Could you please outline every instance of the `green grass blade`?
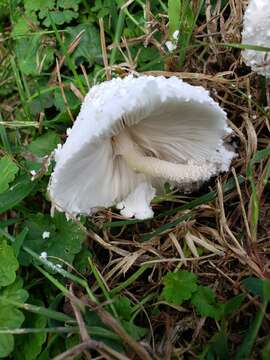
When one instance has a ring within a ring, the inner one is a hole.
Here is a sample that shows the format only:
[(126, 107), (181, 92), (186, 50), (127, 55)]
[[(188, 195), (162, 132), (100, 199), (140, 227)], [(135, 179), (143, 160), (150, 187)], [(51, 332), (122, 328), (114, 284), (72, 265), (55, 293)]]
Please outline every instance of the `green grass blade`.
[(11, 153), (11, 145), (10, 145), (6, 130), (4, 124), (6, 123), (2, 121), (4, 120), (3, 119), (1, 113), (0, 114), (0, 122), (3, 124), (0, 124), (0, 136), (3, 146), (4, 149), (9, 153)]
[[(247, 176), (249, 180), (251, 187), (252, 191), (251, 198), (251, 231), (252, 239), (255, 240), (257, 236), (257, 230), (259, 218), (260, 210), (259, 197), (258, 199), (257, 187), (253, 174), (254, 167), (256, 163), (260, 162), (269, 157), (270, 157), (270, 148), (268, 148), (256, 152), (255, 154), (248, 165), (247, 170)], [(268, 163), (265, 178), (263, 181), (266, 185), (268, 178), (270, 174), (270, 163)]]
[(264, 302), (262, 306), (258, 311), (254, 319), (251, 323), (246, 335), (242, 343), (238, 349), (236, 351), (236, 356), (235, 354), (234, 360), (238, 360), (247, 359), (252, 355), (252, 349), (256, 340), (258, 333), (263, 321), (268, 303), (269, 302)]
[(146, 270), (149, 266), (147, 265), (145, 265), (141, 267), (127, 279), (123, 282), (110, 291), (110, 294), (114, 296), (126, 288), (137, 280)]
[(116, 27), (116, 31), (115, 33), (113, 42), (114, 46), (111, 53), (110, 60), (110, 66), (114, 65), (116, 56), (116, 53), (118, 49), (118, 45), (119, 45), (123, 29), (125, 18), (125, 12), (121, 9), (119, 13), (119, 14)]
[(180, 26), (180, 16), (181, 4), (182, 0), (168, 0), (168, 7), (169, 27), (169, 37), (172, 38), (173, 33), (178, 30), (179, 30)]

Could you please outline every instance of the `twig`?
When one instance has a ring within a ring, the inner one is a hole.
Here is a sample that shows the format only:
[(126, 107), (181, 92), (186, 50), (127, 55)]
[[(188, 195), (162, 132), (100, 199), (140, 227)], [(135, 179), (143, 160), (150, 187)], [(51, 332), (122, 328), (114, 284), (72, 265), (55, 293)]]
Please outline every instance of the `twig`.
[(64, 103), (67, 109), (67, 111), (72, 122), (74, 122), (74, 119), (72, 113), (68, 104), (68, 102), (64, 91), (64, 87), (61, 79), (60, 68), (58, 60), (56, 58), (56, 72), (59, 84), (59, 86)]
[(104, 29), (104, 25), (103, 18), (101, 18), (99, 19), (100, 33), (100, 38), (102, 51), (103, 61), (105, 69), (106, 76), (107, 80), (110, 80), (111, 78), (111, 74), (108, 62), (108, 58), (106, 48), (106, 43)]
[[(82, 315), (75, 303), (71, 300), (71, 305), (75, 315), (80, 331), (80, 336), (82, 341), (85, 342), (89, 341), (91, 340), (86, 328)], [(92, 356), (87, 352), (85, 352), (85, 355), (87, 359), (88, 360), (92, 359)], [(73, 289), (73, 284), (70, 285), (70, 290), (71, 294), (75, 297)]]
[(108, 346), (101, 342), (93, 340), (89, 340), (87, 341), (80, 343), (82, 344), (77, 345), (57, 356), (52, 359), (53, 360), (71, 360), (73, 359), (87, 349), (92, 349), (97, 351), (101, 353), (105, 352), (111, 355), (111, 359), (116, 358), (114, 359), (123, 360), (129, 360), (129, 358), (122, 354), (108, 347)]

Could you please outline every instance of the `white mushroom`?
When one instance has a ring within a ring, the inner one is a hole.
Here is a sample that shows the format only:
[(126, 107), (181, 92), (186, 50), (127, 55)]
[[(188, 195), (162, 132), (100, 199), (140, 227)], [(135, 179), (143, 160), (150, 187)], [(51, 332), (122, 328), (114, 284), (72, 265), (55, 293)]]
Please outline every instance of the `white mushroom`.
[(136, 78), (129, 76), (123, 79), (113, 79), (91, 88), (84, 101), (80, 112), (64, 145), (55, 150), (56, 166), (50, 180), (49, 192), (53, 205), (60, 210), (73, 214), (91, 214), (98, 208), (116, 205), (121, 209), (122, 215), (139, 219), (150, 218), (154, 214), (149, 204), (157, 192), (162, 193), (165, 181), (175, 185), (207, 180), (212, 176), (228, 169), (234, 154), (224, 148), (222, 138), (228, 128), (226, 124), (226, 114), (202, 87), (192, 86), (175, 77), (170, 78), (146, 76)]
[[(269, 0), (250, 0), (249, 4), (245, 12), (243, 25), (242, 40), (242, 44), (247, 45), (253, 45), (265, 47), (270, 47), (270, 7)], [(242, 55), (247, 65), (251, 67), (253, 71), (270, 78), (270, 53), (266, 52), (246, 49), (242, 51)]]

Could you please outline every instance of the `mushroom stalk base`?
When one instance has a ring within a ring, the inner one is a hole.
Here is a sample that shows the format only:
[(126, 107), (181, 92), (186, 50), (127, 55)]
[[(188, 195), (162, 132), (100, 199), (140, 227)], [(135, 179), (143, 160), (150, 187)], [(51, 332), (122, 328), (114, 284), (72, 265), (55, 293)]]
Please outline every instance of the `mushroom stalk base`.
[(177, 164), (164, 160), (144, 155), (126, 132), (122, 132), (115, 138), (116, 154), (121, 155), (127, 163), (134, 171), (143, 173), (150, 176), (162, 178), (170, 181), (174, 181), (179, 183), (186, 182), (194, 182), (209, 179), (215, 172), (215, 167), (213, 163), (207, 163), (205, 162), (199, 165), (191, 161), (186, 164)]

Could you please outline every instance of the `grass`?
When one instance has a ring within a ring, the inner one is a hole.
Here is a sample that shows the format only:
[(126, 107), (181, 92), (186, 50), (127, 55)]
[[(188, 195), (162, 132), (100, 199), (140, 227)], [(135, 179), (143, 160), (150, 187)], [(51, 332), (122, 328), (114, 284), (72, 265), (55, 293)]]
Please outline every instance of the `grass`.
[[(36, 1), (0, 1), (0, 170), (5, 154), (16, 173), (4, 172), (9, 189), (0, 191), (0, 358), (34, 360), (56, 359), (225, 359), (269, 359), (269, 312), (270, 290), (269, 256), (270, 218), (269, 82), (246, 67), (241, 58), (241, 48), (269, 51), (267, 47), (240, 44), (244, 2), (220, 1), (205, 2), (200, 0), (186, 1), (139, 0), (114, 2), (105, 0), (92, 2), (77, 0), (57, 10), (53, 1), (44, 2), (44, 14)], [(206, 87), (227, 113), (234, 135), (227, 140), (237, 147), (238, 157), (234, 160), (230, 171), (212, 180), (190, 195), (175, 192), (154, 198), (155, 218), (144, 221), (123, 219), (114, 208), (103, 210), (90, 217), (67, 221), (60, 213), (50, 218), (50, 204), (46, 191), (52, 167), (50, 153), (60, 142), (64, 142), (67, 127), (71, 127), (89, 86), (112, 77), (123, 76), (134, 72), (157, 76), (176, 76), (192, 84)], [(175, 51), (168, 52), (165, 43), (172, 40), (176, 29), (180, 34)], [(42, 238), (43, 231), (51, 233), (48, 240)]]

